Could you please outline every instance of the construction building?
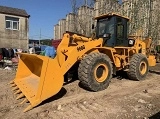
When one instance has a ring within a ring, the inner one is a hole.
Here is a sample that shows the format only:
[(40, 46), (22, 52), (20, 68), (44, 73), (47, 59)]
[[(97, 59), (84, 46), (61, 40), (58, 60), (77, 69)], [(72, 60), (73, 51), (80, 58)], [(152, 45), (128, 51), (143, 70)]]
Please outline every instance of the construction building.
[(77, 20), (78, 24), (77, 22), (78, 28), (78, 33), (81, 34), (88, 36), (92, 35), (91, 34), (91, 30), (92, 31), (91, 27), (94, 21), (93, 19), (94, 15), (94, 8), (91, 8), (87, 6), (82, 6), (78, 8), (78, 13)]
[(60, 39), (60, 33), (59, 30), (60, 32), (59, 27), (60, 29), (59, 25), (60, 24), (56, 24), (55, 26), (54, 24), (54, 39)]
[(76, 22), (77, 20), (76, 21), (77, 17), (74, 13), (70, 13), (66, 15), (66, 31), (75, 32), (75, 29), (77, 28), (75, 28), (77, 24)]
[(94, 8), (95, 12), (95, 16), (97, 16), (102, 15), (107, 13), (112, 12), (116, 13), (119, 12), (120, 7), (120, 3), (119, 5), (118, 0), (95, 0)]
[(63, 19), (59, 20), (59, 24), (58, 22), (59, 26), (59, 32), (60, 36), (58, 37), (62, 38), (64, 33), (66, 32), (66, 19)]
[(121, 5), (118, 0), (94, 0), (94, 8), (91, 7), (87, 5), (83, 5), (79, 7), (76, 14), (70, 13), (66, 16), (66, 25), (65, 22), (64, 24), (65, 20), (63, 22), (63, 26), (59, 24), (59, 28), (56, 29), (59, 30), (61, 35), (58, 37), (54, 37), (57, 39), (62, 38), (62, 32), (66, 31), (64, 30), (65, 27), (67, 32), (68, 31), (70, 31), (74, 32), (88, 36), (90, 36), (92, 32), (91, 26), (94, 22), (93, 17), (97, 16), (111, 12), (117, 13), (128, 17), (132, 20), (129, 25), (129, 34), (133, 35), (139, 32), (140, 33), (142, 33), (142, 36), (145, 37), (151, 36), (154, 40), (159, 39), (160, 39), (159, 30), (160, 32), (160, 1), (158, 0), (122, 0), (122, 1)]
[(160, 10), (159, 11), (160, 4), (159, 6), (160, 2), (159, 0), (123, 0), (122, 3), (121, 14), (126, 16), (129, 17), (132, 21), (129, 26), (130, 30), (129, 29), (130, 33), (128, 34), (136, 34), (138, 31), (143, 34), (141, 35), (144, 37), (152, 36), (153, 39), (156, 39), (155, 36), (158, 37), (158, 35), (157, 28), (159, 29), (160, 26), (159, 19), (160, 18), (159, 14)]

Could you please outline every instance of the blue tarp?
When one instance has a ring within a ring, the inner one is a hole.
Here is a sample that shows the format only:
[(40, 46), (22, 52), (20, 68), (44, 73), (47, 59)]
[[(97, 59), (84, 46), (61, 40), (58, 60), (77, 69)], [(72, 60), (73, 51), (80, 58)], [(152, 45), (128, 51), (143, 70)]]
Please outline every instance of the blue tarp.
[(47, 46), (48, 45), (41, 45), (40, 48), (41, 46), (41, 51), (44, 51)]
[(55, 57), (56, 51), (55, 53), (55, 48), (52, 46), (47, 46), (44, 51), (45, 51), (45, 56), (47, 56), (53, 58)]

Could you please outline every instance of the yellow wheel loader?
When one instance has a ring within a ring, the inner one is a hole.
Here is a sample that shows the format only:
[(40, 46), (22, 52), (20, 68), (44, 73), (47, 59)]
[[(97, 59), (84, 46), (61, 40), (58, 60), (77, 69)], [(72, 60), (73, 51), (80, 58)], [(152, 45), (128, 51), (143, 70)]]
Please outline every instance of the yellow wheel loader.
[(24, 100), (20, 103), (28, 102), (31, 104), (23, 111), (25, 112), (40, 104), (43, 101), (55, 95), (60, 91), (63, 86), (64, 82), (64, 77), (75, 64), (78, 64), (78, 77), (83, 86), (87, 88), (92, 91), (98, 91), (106, 89), (108, 87), (113, 74), (120, 70), (126, 71), (130, 79), (137, 80), (141, 80), (145, 79), (147, 74), (149, 70), (149, 66), (155, 66), (156, 64), (155, 56), (148, 52), (151, 44), (151, 39), (149, 38), (142, 39), (141, 37), (135, 36), (128, 36), (128, 25), (129, 19), (125, 17), (112, 13), (94, 18), (97, 20), (96, 33), (93, 38), (88, 38), (80, 35), (74, 34), (65, 33), (62, 40), (57, 49), (57, 53), (54, 59), (47, 57), (34, 54), (20, 53), (20, 57), (17, 71), (15, 79), (12, 81), (10, 83), (14, 90), (16, 95), (18, 94), (17, 99), (24, 98)]

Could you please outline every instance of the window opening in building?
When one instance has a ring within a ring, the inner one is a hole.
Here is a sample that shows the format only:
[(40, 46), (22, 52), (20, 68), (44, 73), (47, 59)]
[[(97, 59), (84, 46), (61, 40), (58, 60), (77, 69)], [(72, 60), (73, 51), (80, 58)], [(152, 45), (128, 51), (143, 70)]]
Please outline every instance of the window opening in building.
[(7, 16), (5, 17), (6, 25), (6, 29), (15, 30), (19, 30), (19, 18), (11, 17)]

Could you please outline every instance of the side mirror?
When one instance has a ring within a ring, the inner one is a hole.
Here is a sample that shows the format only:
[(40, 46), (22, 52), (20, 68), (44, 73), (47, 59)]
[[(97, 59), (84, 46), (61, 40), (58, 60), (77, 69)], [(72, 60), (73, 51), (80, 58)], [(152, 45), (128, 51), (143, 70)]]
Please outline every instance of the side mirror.
[(109, 33), (105, 33), (103, 36), (103, 38), (110, 39), (111, 38), (111, 34)]
[(93, 23), (92, 25), (92, 29), (96, 28), (95, 27)]

